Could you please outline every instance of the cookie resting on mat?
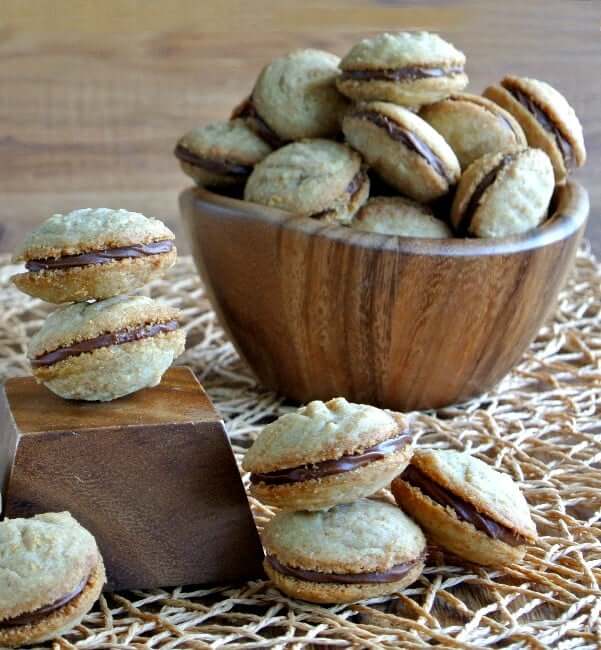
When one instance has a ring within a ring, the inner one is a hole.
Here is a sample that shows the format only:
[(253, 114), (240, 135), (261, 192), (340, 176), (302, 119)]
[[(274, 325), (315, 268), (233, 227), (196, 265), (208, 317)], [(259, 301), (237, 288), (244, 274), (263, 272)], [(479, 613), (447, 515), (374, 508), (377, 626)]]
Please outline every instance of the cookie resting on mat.
[(264, 569), (276, 587), (291, 597), (318, 603), (345, 603), (397, 592), (414, 582), (423, 571), (426, 552), (425, 538), (419, 527), (394, 505), (370, 499), (361, 499), (350, 504), (339, 505), (327, 511), (307, 512), (281, 512), (266, 524), (263, 536), (266, 553)]
[(14, 261), (25, 261), (27, 271), (13, 276), (12, 281), (23, 292), (52, 303), (77, 302), (92, 299), (103, 299), (134, 290), (159, 277), (175, 262), (177, 253), (174, 243), (174, 235), (161, 221), (133, 212), (103, 208), (74, 210), (66, 215), (54, 214), (30, 234), (15, 254)]
[(518, 487), (510, 477), (497, 471), (482, 461), (466, 453), (448, 450), (418, 450), (404, 472), (392, 482), (391, 489), (399, 506), (422, 526), (429, 540), (466, 560), (484, 565), (503, 566), (523, 559), (527, 545), (535, 542), (537, 533), (526, 502)]
[(390, 483), (408, 463), (412, 453), (412, 444), (408, 423), (403, 416), (365, 405), (350, 403), (345, 398), (335, 398), (327, 402), (313, 401), (296, 412), (284, 415), (274, 422), (264, 427), (243, 460), (243, 468), (251, 473), (251, 493), (265, 503), (285, 509), (318, 510), (373, 494)]
[(120, 296), (93, 303), (79, 303), (62, 307), (51, 314), (30, 342), (28, 354), (35, 378), (62, 398), (96, 401), (109, 401), (159, 383), (163, 374), (184, 350), (185, 334), (178, 324), (179, 310), (142, 296)]
[(98, 598), (106, 580), (104, 565), (93, 536), (86, 530), (67, 512), (42, 514), (28, 519), (7, 519), (0, 523), (0, 647), (16, 647), (40, 643), (64, 634), (79, 623)]

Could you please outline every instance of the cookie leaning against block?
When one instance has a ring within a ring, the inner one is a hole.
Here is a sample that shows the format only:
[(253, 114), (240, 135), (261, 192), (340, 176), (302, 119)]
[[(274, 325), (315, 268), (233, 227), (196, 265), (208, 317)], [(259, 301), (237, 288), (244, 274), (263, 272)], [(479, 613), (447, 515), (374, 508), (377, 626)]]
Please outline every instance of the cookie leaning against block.
[(309, 512), (284, 512), (278, 514), (266, 524), (263, 535), (266, 552), (264, 569), (277, 588), (289, 596), (317, 603), (345, 603), (396, 592), (413, 583), (423, 571), (425, 558), (425, 539), (421, 529), (394, 505), (370, 499), (361, 499), (351, 504), (339, 505), (327, 511)]
[(457, 235), (462, 236), (470, 235), (478, 237), (502, 237), (525, 232), (541, 224), (545, 219), (554, 189), (553, 169), (548, 156), (540, 149), (523, 148), (509, 152), (485, 155), (471, 164), (462, 176), (455, 195), (451, 212), (451, 220)]
[(420, 116), (442, 135), (456, 154), (462, 169), (466, 168), (475, 160), (488, 153), (495, 153), (527, 145), (526, 138), (519, 124), (511, 114), (492, 101), (479, 96), (465, 93), (453, 95), (436, 103), (421, 108)]
[(252, 171), (253, 167), (271, 152), (271, 147), (248, 127), (243, 119), (235, 119), (228, 122), (220, 122), (193, 129), (180, 138), (174, 150), (174, 155), (180, 161), (181, 169), (201, 186), (216, 187), (242, 186)]
[(369, 195), (369, 179), (362, 165), (361, 156), (346, 145), (323, 139), (313, 139), (290, 144), (272, 153), (256, 166), (247, 182), (244, 195), (245, 200), (292, 212), (296, 214), (332, 222), (348, 222)]
[(468, 84), (468, 78), (464, 71), (465, 55), (436, 34), (425, 32), (402, 32), (381, 34), (361, 41), (353, 47), (340, 63), (342, 73), (337, 81), (338, 90), (355, 101), (387, 101), (406, 106), (415, 107), (437, 101), (453, 93), (461, 91)]
[(109, 401), (159, 383), (163, 374), (184, 350), (185, 334), (178, 324), (179, 311), (143, 296), (120, 296), (92, 303), (78, 303), (60, 308), (51, 314), (30, 342), (28, 355), (35, 379), (63, 398), (96, 401)]
[(460, 557), (480, 564), (501, 566), (521, 560), (525, 553), (525, 545), (533, 543), (536, 539), (536, 529), (530, 515), (528, 505), (518, 487), (510, 477), (495, 470), (482, 461), (468, 454), (455, 451), (418, 450), (401, 476), (392, 482), (391, 489), (399, 506), (423, 526), (429, 539)]
[(421, 238), (449, 238), (453, 236), (451, 230), (447, 224), (441, 220), (436, 218), (429, 207), (401, 197), (371, 197), (364, 205), (355, 216), (350, 224), (353, 229), (381, 234)]
[(316, 510), (351, 501), (360, 497), (371, 495), (389, 484), (406, 466), (412, 454), (412, 446), (408, 423), (402, 415), (389, 413), (371, 406), (351, 403), (341, 397), (324, 402), (314, 400), (294, 413), (287, 414), (263, 428), (253, 445), (247, 452), (242, 464), (243, 468), (251, 474), (251, 493), (265, 503), (285, 509)]
[(263, 69), (258, 78), (250, 97), (234, 110), (232, 117), (242, 117), (254, 131), (275, 149), (288, 142), (306, 138), (335, 137), (340, 131), (340, 121), (348, 102), (337, 91), (335, 81), (339, 74), (338, 64), (340, 59), (331, 53), (314, 49), (301, 49), (274, 60)]
[(28, 519), (7, 519), (0, 523), (0, 647), (16, 647), (40, 643), (61, 635), (78, 625), (97, 599), (106, 580), (104, 565), (93, 536), (67, 512), (42, 514)]
[(161, 221), (133, 212), (103, 208), (86, 208), (64, 214), (54, 214), (31, 233), (14, 255), (14, 261), (25, 261), (26, 272), (13, 276), (12, 281), (23, 292), (53, 303), (75, 302), (93, 299), (101, 299), (131, 291), (162, 275), (176, 260), (177, 252), (174, 242), (174, 235)]
[(569, 104), (563, 95), (550, 85), (543, 81), (510, 75), (503, 78), (499, 86), (489, 86), (483, 94), (512, 114), (522, 127), (530, 146), (544, 150), (552, 162), (557, 184), (564, 183), (571, 170), (584, 164), (586, 160), (586, 153), (581, 125), (574, 110)]
[(420, 202), (428, 202), (445, 195), (460, 177), (460, 165), (453, 151), (441, 135), (426, 122), (411, 111), (391, 103), (383, 102), (373, 102), (356, 106), (348, 112), (343, 121), (343, 132), (349, 144), (360, 152), (383, 180), (405, 195)]

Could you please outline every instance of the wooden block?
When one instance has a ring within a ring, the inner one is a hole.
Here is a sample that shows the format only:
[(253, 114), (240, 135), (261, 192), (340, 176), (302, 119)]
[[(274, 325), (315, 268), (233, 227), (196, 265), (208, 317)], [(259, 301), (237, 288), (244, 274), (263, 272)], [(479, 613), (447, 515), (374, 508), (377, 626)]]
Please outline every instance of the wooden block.
[(223, 423), (193, 373), (188, 368), (173, 368), (166, 373), (161, 385), (109, 403), (74, 402), (60, 399), (30, 378), (9, 379), (0, 390), (0, 485), (3, 495), (3, 517), (29, 516), (40, 512), (69, 510), (96, 537), (107, 567), (109, 590), (156, 587), (186, 584), (228, 583), (262, 575), (262, 550), (247, 499)]

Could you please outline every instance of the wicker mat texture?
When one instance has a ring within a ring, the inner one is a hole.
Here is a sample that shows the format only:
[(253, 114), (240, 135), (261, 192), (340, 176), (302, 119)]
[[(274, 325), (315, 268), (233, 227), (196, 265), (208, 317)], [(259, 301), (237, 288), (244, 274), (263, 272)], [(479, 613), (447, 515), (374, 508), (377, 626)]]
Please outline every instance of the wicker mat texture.
[[(433, 550), (423, 577), (402, 593), (353, 605), (324, 607), (288, 599), (263, 580), (235, 586), (208, 588), (189, 587), (105, 595), (77, 629), (53, 645), (58, 648), (304, 648), (309, 647), (414, 648), (432, 645), (448, 648), (601, 648), (601, 421), (601, 267), (586, 248), (579, 253), (576, 270), (562, 293), (553, 320), (544, 327), (518, 367), (494, 391), (463, 405), (416, 416), (418, 444), (469, 451), (517, 479), (528, 500), (541, 537), (538, 545), (529, 548), (524, 564), (492, 570), (466, 565)], [(226, 422), (238, 460), (262, 424), (294, 407), (259, 386), (225, 337), (205, 297), (191, 258), (182, 258), (165, 278), (149, 286), (148, 293), (184, 310), (189, 348), (178, 362), (194, 368)], [(16, 291), (7, 281), (16, 268), (0, 256), (0, 379), (29, 373), (25, 358), (26, 343), (51, 308)], [(259, 529), (273, 511), (251, 500)]]

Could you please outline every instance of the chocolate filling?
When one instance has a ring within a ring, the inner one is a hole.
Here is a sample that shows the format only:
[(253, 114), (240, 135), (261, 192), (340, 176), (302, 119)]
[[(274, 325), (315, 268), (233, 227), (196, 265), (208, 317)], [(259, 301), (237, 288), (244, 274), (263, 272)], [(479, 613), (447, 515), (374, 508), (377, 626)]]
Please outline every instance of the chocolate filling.
[(477, 510), (472, 504), (452, 493), (435, 482), (428, 476), (412, 465), (409, 465), (401, 475), (401, 479), (413, 487), (417, 488), (424, 494), (441, 506), (453, 508), (459, 520), (470, 523), (493, 539), (497, 539), (512, 546), (518, 546), (528, 543), (526, 539), (511, 529), (495, 521)]
[(104, 334), (91, 339), (84, 340), (41, 355), (30, 361), (32, 367), (39, 367), (48, 366), (71, 357), (76, 356), (105, 347), (127, 343), (155, 336), (161, 333), (171, 332), (177, 329), (179, 323), (175, 320), (166, 322), (143, 325), (133, 329), (125, 329), (115, 332)]
[(267, 473), (252, 473), (250, 479), (252, 483), (264, 483), (268, 485), (277, 485), (301, 482), (314, 479), (318, 479), (328, 476), (354, 470), (375, 461), (380, 460), (406, 446), (411, 441), (411, 436), (406, 433), (398, 437), (386, 440), (357, 454), (344, 456), (338, 459), (324, 461), (313, 464), (308, 464)]
[(267, 554), (266, 559), (277, 572), (289, 576), (302, 580), (313, 582), (322, 583), (359, 584), (396, 582), (404, 577), (416, 564), (424, 559), (426, 555), (418, 557), (414, 560), (392, 566), (391, 568), (383, 572), (358, 573), (350, 574), (325, 573), (297, 568), (282, 564), (273, 556)]
[(93, 251), (76, 255), (61, 256), (56, 258), (38, 259), (27, 261), (25, 266), (28, 271), (35, 272), (46, 270), (57, 270), (88, 265), (104, 264), (116, 260), (143, 257), (149, 255), (155, 255), (170, 252), (174, 246), (174, 242), (170, 240), (164, 240), (145, 244), (134, 244), (129, 246)]
[(464, 70), (462, 66), (442, 68), (415, 66), (406, 66), (406, 67), (394, 69), (364, 69), (346, 70), (341, 73), (341, 80), (371, 81), (411, 81), (421, 79), (439, 78), (463, 73)]
[(368, 121), (385, 130), (392, 139), (403, 144), (406, 147), (420, 156), (441, 176), (449, 183), (452, 183), (441, 160), (426, 143), (421, 140), (408, 130), (404, 128), (387, 116), (374, 111), (365, 110), (352, 113), (353, 117)]
[(252, 171), (254, 166), (245, 164), (237, 163), (231, 161), (207, 158), (193, 153), (183, 145), (179, 144), (175, 147), (174, 154), (179, 160), (196, 167), (199, 167), (209, 172), (222, 175), (238, 176), (247, 177)]
[(460, 220), (456, 228), (458, 236), (465, 236), (467, 235), (475, 213), (479, 206), (479, 203), (484, 193), (495, 181), (498, 175), (502, 169), (509, 161), (513, 159), (513, 155), (505, 155), (498, 164), (485, 175), (476, 187)]
[(286, 142), (276, 134), (262, 117), (258, 114), (251, 95), (232, 112), (231, 119), (242, 118), (248, 120), (248, 125), (255, 133), (259, 137), (274, 149), (282, 147)]
[(38, 623), (49, 614), (63, 607), (82, 593), (89, 579), (85, 577), (74, 590), (50, 604), (42, 607), (34, 611), (25, 613), (12, 618), (0, 621), (0, 628), (6, 628), (16, 626), (32, 625)]
[(567, 168), (572, 169), (574, 165), (574, 152), (572, 146), (559, 129), (550, 119), (546, 113), (529, 97), (521, 91), (515, 88), (505, 88), (520, 104), (526, 108), (546, 131), (553, 135), (560, 150)]
[[(367, 175), (364, 170), (360, 170), (353, 178), (345, 190), (345, 194), (349, 194), (349, 202), (352, 201), (355, 195), (362, 187), (366, 179)], [(336, 212), (334, 208), (329, 208), (310, 215), (310, 218), (317, 219), (321, 219), (327, 215)]]

